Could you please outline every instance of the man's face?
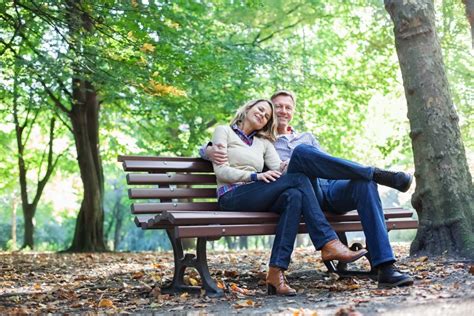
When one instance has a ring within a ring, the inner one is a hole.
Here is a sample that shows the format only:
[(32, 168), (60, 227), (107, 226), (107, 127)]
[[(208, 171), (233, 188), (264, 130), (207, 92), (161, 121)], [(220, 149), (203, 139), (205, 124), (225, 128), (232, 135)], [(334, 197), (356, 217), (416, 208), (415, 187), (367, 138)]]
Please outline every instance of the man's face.
[(271, 100), (274, 103), (275, 107), (278, 124), (279, 126), (283, 126), (284, 127), (288, 126), (292, 118), (294, 113), (295, 107), (293, 100), (290, 96), (284, 95), (279, 95)]

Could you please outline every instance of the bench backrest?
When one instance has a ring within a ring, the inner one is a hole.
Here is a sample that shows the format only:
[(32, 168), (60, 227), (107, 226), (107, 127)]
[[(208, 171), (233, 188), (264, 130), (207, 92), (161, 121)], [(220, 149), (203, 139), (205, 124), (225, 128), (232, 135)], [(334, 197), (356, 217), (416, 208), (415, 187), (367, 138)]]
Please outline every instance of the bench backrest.
[(178, 157), (132, 156), (119, 156), (119, 160), (127, 174), (127, 183), (133, 187), (128, 190), (129, 199), (140, 201), (132, 204), (132, 214), (152, 214), (166, 210), (189, 211), (214, 211), (218, 210), (216, 199), (216, 180), (211, 163), (200, 158)]

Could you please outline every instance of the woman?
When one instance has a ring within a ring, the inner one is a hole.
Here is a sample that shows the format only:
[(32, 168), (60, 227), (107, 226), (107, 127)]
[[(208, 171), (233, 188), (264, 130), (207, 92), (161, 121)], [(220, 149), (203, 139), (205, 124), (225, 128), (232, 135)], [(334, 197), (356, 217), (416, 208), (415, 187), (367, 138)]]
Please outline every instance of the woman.
[[(228, 163), (220, 165), (213, 164), (218, 186), (217, 191), (219, 207), (225, 211), (270, 211), (279, 213), (280, 217), (273, 245), (266, 282), (267, 282), (268, 294), (295, 295), (296, 291), (287, 284), (283, 272), (288, 268), (301, 217), (304, 217), (311, 239), (317, 250), (321, 249), (323, 260), (338, 260), (342, 262), (351, 262), (366, 254), (367, 250), (351, 251), (339, 241), (336, 234), (327, 221), (315, 196), (311, 182), (304, 174), (296, 172), (283, 175), (280, 171), (281, 161), (272, 143), (276, 136), (276, 124), (274, 107), (271, 101), (263, 99), (250, 101), (240, 108), (229, 126), (218, 126), (214, 133), (212, 142), (216, 144), (223, 144), (227, 151)], [(270, 170), (262, 172), (264, 165)]]

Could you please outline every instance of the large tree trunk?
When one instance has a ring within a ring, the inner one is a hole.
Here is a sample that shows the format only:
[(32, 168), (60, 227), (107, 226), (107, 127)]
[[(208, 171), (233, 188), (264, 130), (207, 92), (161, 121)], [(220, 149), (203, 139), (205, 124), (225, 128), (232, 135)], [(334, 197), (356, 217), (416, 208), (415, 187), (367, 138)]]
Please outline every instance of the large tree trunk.
[(432, 0), (421, 0), (405, 1), (385, 0), (385, 5), (394, 23), (395, 43), (402, 73), (405, 93), (407, 101), (415, 166), (415, 173), (417, 186), (412, 199), (412, 204), (418, 213), (420, 226), (411, 248), (412, 255), (422, 253), (440, 255), (444, 253), (474, 257), (474, 237), (473, 230), (474, 190), (466, 159), (465, 151), (461, 138), (457, 115), (453, 105), (444, 68), (440, 46), (435, 29), (435, 18)]
[[(99, 117), (100, 105), (98, 101), (96, 89), (88, 78), (92, 76), (80, 62), (74, 61), (72, 66), (73, 72), (72, 77), (72, 108), (69, 114), (72, 125), (79, 167), (83, 186), (84, 194), (77, 220), (72, 244), (68, 251), (78, 252), (95, 251), (105, 251), (103, 223), (104, 216), (103, 205), (104, 180), (99, 148)], [(83, 44), (84, 38), (92, 34), (93, 30), (93, 23), (83, 6), (83, 0), (67, 0), (69, 34), (74, 40), (70, 48), (77, 55), (86, 54)]]
[(74, 236), (71, 247), (67, 250), (80, 252), (91, 251), (106, 251), (104, 240), (103, 229), (103, 220), (104, 216), (103, 207), (103, 196), (104, 186), (103, 173), (99, 150), (99, 111), (100, 107), (95, 90), (91, 83), (82, 79), (75, 78), (72, 83), (73, 87), (73, 97), (75, 101), (70, 116), (75, 142), (79, 167), (84, 190), (84, 194), (79, 213), (77, 218)]
[(474, 0), (463, 0), (465, 7), (466, 16), (470, 25), (471, 29), (471, 33), (472, 47), (474, 50)]

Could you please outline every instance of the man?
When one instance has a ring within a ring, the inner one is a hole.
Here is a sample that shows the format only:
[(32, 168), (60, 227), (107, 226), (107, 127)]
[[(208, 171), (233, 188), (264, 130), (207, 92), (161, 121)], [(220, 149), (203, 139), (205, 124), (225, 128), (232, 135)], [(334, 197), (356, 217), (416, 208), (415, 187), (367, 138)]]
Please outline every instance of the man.
[[(284, 165), (288, 167), (288, 162), (291, 158), (290, 168), (296, 169), (314, 180), (314, 190), (323, 211), (335, 213), (344, 213), (356, 208), (360, 216), (368, 248), (370, 250), (372, 265), (378, 270), (378, 281), (379, 287), (393, 287), (410, 285), (414, 283), (411, 277), (396, 270), (394, 266), (395, 260), (386, 229), (382, 207), (376, 183), (388, 186), (403, 192), (407, 191), (411, 184), (413, 177), (409, 174), (402, 172), (393, 172), (371, 167), (364, 166), (354, 162), (331, 156), (323, 151), (314, 136), (310, 133), (297, 133), (290, 125), (295, 110), (296, 102), (295, 95), (289, 91), (281, 90), (274, 93), (271, 99), (275, 105), (279, 135), (274, 145)], [(209, 144), (200, 150), (201, 156), (220, 164), (227, 162), (226, 151), (218, 144)]]

